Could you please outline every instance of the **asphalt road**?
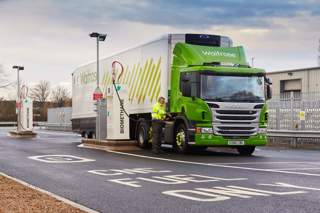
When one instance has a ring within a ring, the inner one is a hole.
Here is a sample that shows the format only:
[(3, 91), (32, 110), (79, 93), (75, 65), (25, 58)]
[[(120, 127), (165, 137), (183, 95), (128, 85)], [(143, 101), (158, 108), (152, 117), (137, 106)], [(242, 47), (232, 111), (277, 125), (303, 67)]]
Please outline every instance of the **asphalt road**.
[(185, 212), (243, 212), (247, 213), (266, 212), (315, 213), (320, 212), (320, 151), (292, 150), (264, 148), (259, 148), (252, 157), (241, 157), (232, 152), (210, 151), (185, 155), (174, 154), (170, 149), (164, 149), (170, 154), (157, 156), (152, 154), (147, 150), (114, 152), (79, 148), (80, 137), (71, 133), (53, 132), (38, 130), (38, 137), (34, 139), (15, 139), (7, 136), (8, 129), (1, 128), (0, 133), (0, 171), (4, 173), (98, 211), (103, 212)]

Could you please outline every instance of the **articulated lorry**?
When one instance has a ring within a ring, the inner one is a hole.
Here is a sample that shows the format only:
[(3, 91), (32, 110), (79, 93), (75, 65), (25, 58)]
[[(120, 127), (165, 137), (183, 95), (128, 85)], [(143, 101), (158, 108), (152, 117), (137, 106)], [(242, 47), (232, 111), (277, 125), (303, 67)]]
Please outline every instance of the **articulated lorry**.
[[(224, 36), (195, 34), (169, 34), (159, 39), (121, 52), (100, 60), (100, 74), (101, 78), (100, 83), (106, 102), (105, 118), (101, 121), (106, 124), (107, 139), (114, 140), (137, 140), (137, 144), (142, 147), (150, 147), (151, 139), (151, 113), (152, 107), (161, 95), (167, 99), (167, 110), (172, 116), (172, 120), (166, 123), (163, 133), (163, 143), (170, 144), (179, 152), (184, 153), (191, 149), (204, 149), (215, 146), (236, 148), (241, 155), (252, 155), (256, 146), (265, 146), (267, 141), (266, 130), (268, 119), (268, 109), (265, 101), (271, 97), (270, 80), (266, 78), (266, 72), (262, 69), (250, 67), (248, 63), (242, 46), (233, 47), (231, 39)], [(96, 87), (96, 61), (79, 67), (73, 72), (73, 100), (72, 123), (73, 130), (79, 132), (85, 137), (94, 137), (96, 113), (92, 94)], [(114, 61), (121, 65), (113, 69)]]

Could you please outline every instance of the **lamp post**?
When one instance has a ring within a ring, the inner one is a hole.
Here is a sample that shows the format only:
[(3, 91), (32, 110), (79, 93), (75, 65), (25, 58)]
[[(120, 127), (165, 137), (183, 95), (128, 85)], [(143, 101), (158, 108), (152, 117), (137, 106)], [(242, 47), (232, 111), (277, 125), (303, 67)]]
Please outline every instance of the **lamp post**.
[(96, 38), (97, 52), (97, 64), (96, 83), (96, 88), (93, 96), (94, 100), (96, 100), (97, 109), (96, 126), (96, 139), (101, 140), (101, 136), (100, 127), (101, 126), (100, 121), (100, 113), (102, 94), (101, 90), (99, 86), (99, 42), (101, 41), (105, 41), (107, 34), (102, 34), (95, 32), (93, 32), (89, 34), (90, 37), (95, 38)]
[(17, 70), (17, 106), (18, 110), (17, 111), (17, 132), (20, 132), (21, 130), (21, 120), (20, 116), (21, 108), (20, 91), (20, 84), (19, 71), (24, 70), (24, 68), (25, 67), (21, 66), (14, 65), (12, 68)]

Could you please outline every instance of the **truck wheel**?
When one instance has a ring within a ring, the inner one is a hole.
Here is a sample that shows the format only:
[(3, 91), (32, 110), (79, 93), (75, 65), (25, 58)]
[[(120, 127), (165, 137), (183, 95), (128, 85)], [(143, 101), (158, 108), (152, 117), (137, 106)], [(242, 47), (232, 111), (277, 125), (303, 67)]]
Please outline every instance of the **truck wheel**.
[(187, 133), (187, 129), (184, 124), (179, 124), (176, 130), (175, 136), (175, 140), (174, 147), (177, 152), (182, 153), (187, 153), (189, 151), (188, 138)]
[(138, 129), (137, 140), (138, 146), (142, 148), (147, 148), (148, 146), (148, 132), (149, 128), (145, 121), (141, 121), (143, 122), (140, 122)]
[(90, 139), (96, 139), (96, 137), (95, 132), (89, 132), (88, 137)]
[(84, 138), (86, 138), (86, 132), (84, 131), (81, 132), (81, 137)]
[(237, 147), (237, 149), (238, 153), (242, 156), (251, 156), (255, 149), (255, 146), (240, 146), (242, 147)]

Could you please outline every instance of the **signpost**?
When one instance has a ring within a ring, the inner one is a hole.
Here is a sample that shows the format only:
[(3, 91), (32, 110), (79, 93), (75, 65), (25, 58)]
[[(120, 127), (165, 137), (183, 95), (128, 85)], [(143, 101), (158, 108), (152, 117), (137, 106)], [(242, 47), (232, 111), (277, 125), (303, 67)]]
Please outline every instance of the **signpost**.
[(21, 101), (20, 103), (18, 99), (16, 102), (16, 114), (18, 114), (18, 113), (21, 108)]
[(93, 95), (93, 99), (94, 101), (98, 101), (102, 99), (103, 99), (103, 94), (100, 88), (98, 87), (97, 87), (94, 92)]
[(93, 100), (95, 100), (97, 104), (97, 108), (96, 127), (96, 139), (99, 141), (101, 141), (101, 134), (100, 123), (101, 117), (100, 113), (101, 105), (101, 101), (103, 97), (103, 94), (100, 88), (99, 87), (99, 41), (104, 41), (106, 38), (107, 34), (102, 34), (95, 32), (91, 32), (93, 33), (89, 34), (91, 38), (96, 38), (97, 50), (97, 73), (96, 77), (97, 85), (96, 89), (93, 94)]
[(101, 87), (97, 87), (94, 92), (93, 95), (93, 100), (96, 101), (96, 105), (97, 109), (96, 110), (97, 114), (96, 127), (96, 137), (100, 142), (101, 138), (101, 123), (100, 123), (101, 121), (100, 117), (101, 111), (100, 113), (101, 105), (101, 101), (103, 98), (103, 94), (100, 88)]

